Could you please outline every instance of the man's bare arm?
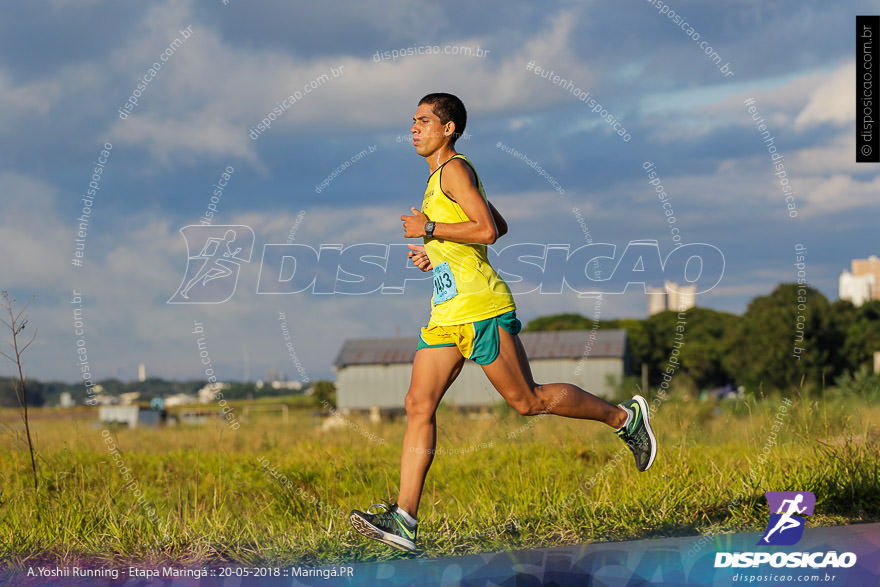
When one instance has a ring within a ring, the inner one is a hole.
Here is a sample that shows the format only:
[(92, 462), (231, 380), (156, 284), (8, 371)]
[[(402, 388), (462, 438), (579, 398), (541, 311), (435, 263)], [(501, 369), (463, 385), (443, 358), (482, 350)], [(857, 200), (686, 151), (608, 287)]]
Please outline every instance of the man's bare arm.
[[(452, 160), (444, 167), (443, 184), (442, 189), (459, 205), (470, 220), (456, 223), (436, 223), (433, 237), (467, 244), (492, 244), (497, 240), (499, 233), (490, 206), (480, 193), (476, 184), (476, 179), (470, 167), (464, 161)], [(427, 219), (423, 213), (412, 207), (413, 216), (402, 215), (401, 219), (404, 223), (404, 236), (408, 238), (416, 238), (425, 236), (424, 225)]]
[(491, 202), (488, 202), (489, 207), (493, 217), (495, 224), (497, 228), (497, 235), (496, 240), (501, 237), (508, 233), (508, 226), (505, 220), (500, 213)]

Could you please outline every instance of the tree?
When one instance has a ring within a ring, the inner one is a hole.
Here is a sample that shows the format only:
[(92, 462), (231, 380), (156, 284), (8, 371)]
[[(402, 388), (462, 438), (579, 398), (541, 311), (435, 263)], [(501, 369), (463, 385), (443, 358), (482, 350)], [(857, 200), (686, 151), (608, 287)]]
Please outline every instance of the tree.
[(226, 387), (222, 390), (223, 394), (226, 399), (246, 399), (255, 397), (257, 393), (255, 384), (251, 382), (226, 382)]
[(33, 476), (34, 490), (38, 489), (38, 483), (33, 444), (29, 427), (28, 404), (28, 394), (22, 367), (21, 356), (35, 339), (36, 331), (27, 343), (20, 344), (19, 337), (29, 321), (27, 316), (22, 316), (30, 304), (30, 300), (17, 314), (14, 310), (15, 299), (10, 299), (7, 291), (3, 290), (0, 294), (3, 300), (2, 305), (7, 310), (9, 317), (9, 322), (0, 318), (0, 322), (11, 330), (12, 340), (11, 346), (13, 355), (12, 356), (0, 350), (1, 355), (15, 365), (18, 371), (18, 385), (16, 389), (16, 394), (22, 409), (22, 414), (30, 456)]
[(704, 308), (691, 308), (686, 313), (686, 321), (685, 344), (681, 351), (681, 360), (682, 370), (689, 374), (698, 388), (716, 387), (735, 382), (735, 378), (724, 367), (724, 361), (730, 352), (729, 341), (725, 335), (736, 328), (736, 324), (743, 318), (736, 315)]
[(543, 317), (539, 317), (529, 321), (523, 329), (524, 332), (550, 331), (567, 330), (588, 330), (593, 328), (593, 320), (579, 314), (571, 313), (562, 313)]
[[(0, 407), (21, 407), (21, 403), (19, 397), (20, 390), (18, 380), (14, 378), (5, 378), (0, 378)], [(27, 402), (29, 407), (40, 406), (44, 405), (45, 401), (44, 392), (44, 385), (38, 381), (30, 378), (26, 378), (27, 390)]]
[(840, 333), (832, 326), (830, 302), (819, 291), (811, 287), (789, 283), (780, 285), (769, 295), (753, 299), (729, 340), (729, 353), (723, 363), (726, 370), (735, 376), (735, 380), (753, 388), (762, 385), (766, 388), (782, 389), (799, 384), (803, 376), (809, 382), (820, 385), (837, 375), (834, 346), (840, 341)]
[[(676, 331), (677, 313), (672, 311), (663, 311), (650, 316), (644, 321), (646, 336), (649, 343), (645, 357), (645, 361), (648, 365), (649, 385), (658, 385), (662, 380), (662, 376), (667, 368), (676, 340)], [(684, 337), (685, 342), (688, 334), (685, 330)]]
[[(649, 385), (659, 385), (677, 342), (678, 346), (676, 375), (687, 375), (696, 387), (719, 386), (731, 381), (733, 377), (724, 369), (724, 358), (728, 352), (728, 341), (725, 335), (742, 319), (736, 315), (703, 308), (691, 308), (683, 313), (684, 333), (679, 333), (679, 313), (671, 311), (660, 312), (642, 320), (629, 318), (610, 320), (598, 323), (600, 329), (624, 329), (627, 333), (627, 340), (633, 359), (633, 372), (639, 373), (643, 364), (648, 365)], [(595, 323), (586, 317), (575, 314), (560, 314), (534, 319), (528, 323), (527, 331), (578, 329), (592, 329)]]
[(650, 335), (645, 321), (636, 319), (619, 319), (600, 323), (600, 329), (624, 329), (627, 333), (627, 341), (632, 357), (632, 368), (634, 373), (641, 373), (641, 364), (648, 362), (651, 348), (651, 342)]
[(838, 358), (839, 370), (854, 373), (863, 367), (873, 368), (873, 358), (874, 352), (880, 351), (880, 301), (872, 300), (857, 308), (847, 301), (836, 302), (832, 306), (833, 315), (836, 327), (843, 335)]
[(724, 360), (728, 350), (725, 334), (734, 328), (741, 318), (735, 315), (704, 308), (691, 308), (683, 312), (667, 311), (656, 313), (643, 322), (648, 347), (644, 355), (644, 360), (648, 365), (649, 380), (652, 385), (658, 385), (668, 367), (674, 367), (675, 376), (686, 375), (696, 388), (714, 387), (731, 381), (731, 374), (725, 369)]
[(336, 408), (336, 387), (334, 383), (330, 381), (321, 380), (314, 383), (312, 395), (317, 406), (324, 408)]

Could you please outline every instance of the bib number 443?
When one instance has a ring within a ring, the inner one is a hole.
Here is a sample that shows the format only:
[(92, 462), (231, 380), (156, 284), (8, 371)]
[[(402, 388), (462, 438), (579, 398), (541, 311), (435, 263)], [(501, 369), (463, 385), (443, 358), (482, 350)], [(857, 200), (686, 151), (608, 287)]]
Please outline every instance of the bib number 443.
[(435, 305), (449, 300), (457, 295), (457, 290), (454, 277), (452, 273), (448, 262), (444, 262), (433, 268), (433, 301)]

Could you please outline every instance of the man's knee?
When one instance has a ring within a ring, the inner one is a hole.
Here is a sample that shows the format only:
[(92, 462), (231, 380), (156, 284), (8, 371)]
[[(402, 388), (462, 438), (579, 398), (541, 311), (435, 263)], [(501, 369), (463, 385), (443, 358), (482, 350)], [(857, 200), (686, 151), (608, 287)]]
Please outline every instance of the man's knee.
[(428, 418), (432, 417), (436, 409), (436, 404), (425, 394), (420, 393), (410, 388), (405, 398), (405, 409), (408, 418)]
[(540, 395), (533, 389), (530, 394), (522, 396), (514, 400), (507, 401), (520, 415), (527, 416), (532, 416), (545, 413), (546, 409), (545, 403)]
[(545, 413), (543, 406), (535, 403), (524, 403), (515, 405), (514, 408), (520, 415), (527, 416), (533, 416)]
[(533, 407), (530, 403), (524, 402), (515, 402), (510, 405), (516, 410), (518, 414), (525, 416), (529, 416), (534, 415)]

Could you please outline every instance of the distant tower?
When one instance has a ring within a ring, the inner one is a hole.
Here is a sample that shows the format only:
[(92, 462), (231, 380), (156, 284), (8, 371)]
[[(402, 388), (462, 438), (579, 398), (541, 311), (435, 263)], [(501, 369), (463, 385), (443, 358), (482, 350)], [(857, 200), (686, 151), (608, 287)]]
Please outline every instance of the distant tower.
[(146, 371), (145, 364), (141, 363), (138, 367), (138, 381), (143, 383), (146, 379)]
[(687, 286), (679, 286), (677, 283), (666, 281), (665, 286), (667, 290), (668, 300), (668, 309), (674, 311), (679, 312), (687, 310), (695, 306), (696, 285), (692, 284)]
[(648, 301), (648, 308), (649, 316), (665, 311), (667, 308), (667, 296), (665, 288), (657, 287), (647, 287)]
[(839, 279), (839, 297), (843, 300), (850, 300), (855, 306), (860, 306), (867, 301), (880, 299), (880, 259), (873, 255), (866, 259), (853, 259), (851, 263), (852, 272), (844, 270)]
[(674, 282), (666, 281), (663, 288), (648, 287), (646, 291), (648, 295), (648, 306), (649, 316), (667, 310), (677, 312), (685, 311), (695, 306), (696, 286), (693, 284), (685, 286), (681, 286)]

